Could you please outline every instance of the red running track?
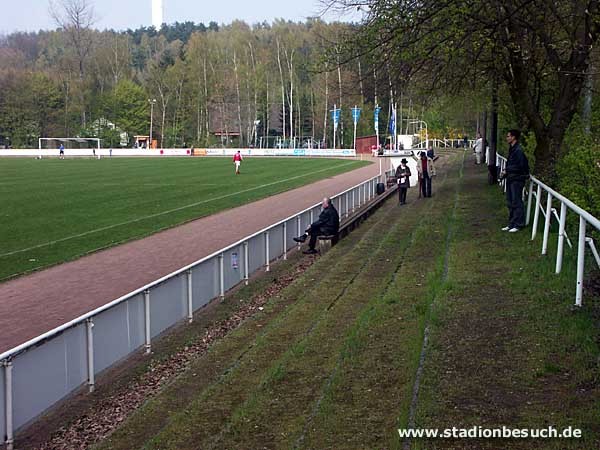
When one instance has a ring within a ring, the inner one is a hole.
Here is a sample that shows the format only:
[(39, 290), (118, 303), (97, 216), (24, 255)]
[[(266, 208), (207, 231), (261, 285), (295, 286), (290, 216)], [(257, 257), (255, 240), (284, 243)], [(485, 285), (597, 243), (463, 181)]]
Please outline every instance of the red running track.
[(318, 202), (325, 196), (332, 196), (376, 175), (379, 171), (379, 164), (372, 164), (365, 167), (210, 216), (134, 241), (82, 257), (74, 261), (62, 264), (0, 284), (0, 353), (15, 347), (181, 268)]

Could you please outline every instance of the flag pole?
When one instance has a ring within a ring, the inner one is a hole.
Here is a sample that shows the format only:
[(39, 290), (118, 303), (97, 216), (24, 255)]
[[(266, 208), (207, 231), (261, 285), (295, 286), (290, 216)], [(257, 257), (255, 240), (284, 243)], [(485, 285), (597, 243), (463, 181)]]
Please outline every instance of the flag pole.
[(354, 136), (353, 140), (354, 144), (354, 149), (356, 152), (356, 144), (357, 126), (357, 119), (356, 114), (358, 114), (357, 108), (356, 104), (354, 108), (353, 107), (353, 112), (354, 132)]
[[(378, 116), (379, 112), (377, 112), (377, 119), (375, 122), (376, 140), (377, 138), (376, 147), (377, 153), (379, 150), (380, 140), (379, 135)], [(376, 105), (376, 109), (379, 110), (379, 105)]]
[(333, 134), (333, 148), (335, 151), (336, 147), (336, 135), (337, 125), (335, 120), (335, 116), (337, 108), (336, 109), (336, 104), (334, 104), (333, 115), (334, 115), (333, 120), (334, 131)]

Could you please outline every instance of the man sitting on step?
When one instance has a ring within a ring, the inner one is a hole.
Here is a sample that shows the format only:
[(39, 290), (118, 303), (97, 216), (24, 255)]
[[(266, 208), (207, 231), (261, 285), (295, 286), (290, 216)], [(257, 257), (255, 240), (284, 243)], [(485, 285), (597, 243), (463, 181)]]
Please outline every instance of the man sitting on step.
[(306, 230), (304, 234), (298, 237), (293, 238), (295, 242), (304, 243), (309, 235), (310, 236), (309, 249), (302, 253), (309, 254), (313, 254), (317, 253), (315, 248), (317, 239), (318, 236), (329, 235), (336, 235), (339, 230), (339, 214), (332, 203), (330, 198), (324, 197), (322, 204), (322, 210), (317, 221), (313, 222)]

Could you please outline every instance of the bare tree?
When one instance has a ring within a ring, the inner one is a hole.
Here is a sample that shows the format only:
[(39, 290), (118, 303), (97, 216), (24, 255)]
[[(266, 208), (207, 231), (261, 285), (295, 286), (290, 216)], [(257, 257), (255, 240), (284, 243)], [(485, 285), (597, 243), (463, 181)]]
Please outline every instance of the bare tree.
[[(95, 21), (95, 14), (92, 6), (90, 0), (50, 0), (49, 4), (50, 14), (58, 26), (62, 28), (66, 35), (74, 50), (78, 65), (79, 79), (82, 84), (84, 80), (86, 64), (89, 55), (93, 44), (93, 35), (91, 27)], [(83, 98), (84, 89), (81, 90), (82, 102), (82, 125), (85, 126), (86, 122), (86, 110)]]
[(282, 118), (283, 124), (282, 128), (283, 132), (283, 139), (285, 142), (286, 136), (286, 104), (285, 85), (283, 76), (283, 72), (281, 63), (280, 48), (280, 42), (278, 38), (276, 39), (277, 47), (277, 58), (280, 75), (281, 84), (282, 100)]

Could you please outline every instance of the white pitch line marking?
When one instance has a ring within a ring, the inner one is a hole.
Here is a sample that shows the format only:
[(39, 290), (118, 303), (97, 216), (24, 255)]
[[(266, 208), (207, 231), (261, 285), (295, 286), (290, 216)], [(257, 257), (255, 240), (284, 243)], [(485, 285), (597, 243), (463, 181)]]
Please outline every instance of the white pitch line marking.
[(348, 162), (339, 166), (322, 169), (312, 172), (261, 185), (232, 193), (182, 206), (180, 207), (146, 216), (138, 218), (128, 221), (99, 228), (63, 238), (22, 249), (0, 254), (0, 258), (36, 249), (47, 246), (88, 235), (129, 224), (179, 211), (203, 204), (259, 189), (311, 175), (325, 171), (339, 168), (353, 163)]

